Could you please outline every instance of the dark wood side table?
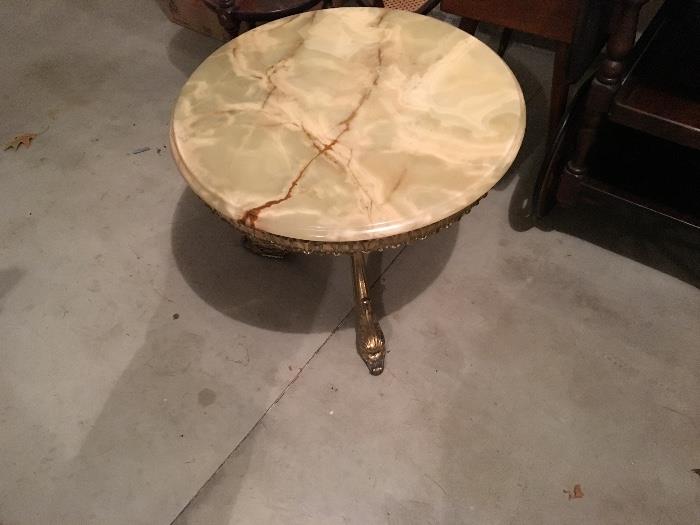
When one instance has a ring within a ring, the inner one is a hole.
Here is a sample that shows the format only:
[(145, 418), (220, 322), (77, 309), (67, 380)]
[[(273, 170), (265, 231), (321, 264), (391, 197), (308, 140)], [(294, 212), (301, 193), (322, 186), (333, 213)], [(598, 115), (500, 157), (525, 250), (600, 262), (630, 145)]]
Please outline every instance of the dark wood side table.
[(618, 0), (620, 10), (607, 46), (605, 58), (591, 81), (573, 104), (569, 115), (561, 129), (537, 182), (533, 199), (536, 214), (542, 217), (556, 204), (571, 206), (577, 202), (580, 195), (612, 197), (700, 228), (700, 55), (700, 0), (667, 0), (639, 41), (635, 43), (640, 8), (648, 0)]

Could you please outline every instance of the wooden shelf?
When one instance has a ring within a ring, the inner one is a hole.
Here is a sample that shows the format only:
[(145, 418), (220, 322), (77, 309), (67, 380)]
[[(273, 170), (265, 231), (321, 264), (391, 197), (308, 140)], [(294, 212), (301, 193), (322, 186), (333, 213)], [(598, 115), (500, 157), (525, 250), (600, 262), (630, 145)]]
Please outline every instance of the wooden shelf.
[(700, 0), (685, 0), (674, 4), (655, 26), (638, 44), (640, 51), (613, 103), (610, 113), (610, 120), (691, 148), (700, 149)]
[(600, 130), (600, 139), (591, 151), (589, 173), (581, 181), (581, 185), (585, 188), (657, 213), (700, 229), (700, 151), (655, 137), (628, 127), (608, 122)]

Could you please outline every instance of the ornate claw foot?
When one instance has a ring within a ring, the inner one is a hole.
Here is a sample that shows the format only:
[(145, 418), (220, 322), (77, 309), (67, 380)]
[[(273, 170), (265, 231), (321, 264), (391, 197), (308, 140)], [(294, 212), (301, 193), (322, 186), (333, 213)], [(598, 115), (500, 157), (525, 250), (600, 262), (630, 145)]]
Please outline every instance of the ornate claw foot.
[(365, 298), (362, 302), (356, 305), (357, 310), (356, 343), (358, 352), (364, 361), (372, 375), (378, 375), (382, 373), (384, 369), (385, 353), (385, 341), (383, 333), (378, 323), (374, 317), (369, 299)]
[(372, 375), (380, 375), (384, 369), (385, 353), (385, 340), (381, 329), (374, 316), (366, 282), (364, 254), (360, 253), (353, 253), (352, 260), (355, 295), (356, 323), (356, 340), (357, 350)]
[(251, 252), (260, 256), (273, 259), (284, 259), (289, 253), (289, 252), (274, 245), (254, 239), (248, 236), (243, 236), (243, 246)]

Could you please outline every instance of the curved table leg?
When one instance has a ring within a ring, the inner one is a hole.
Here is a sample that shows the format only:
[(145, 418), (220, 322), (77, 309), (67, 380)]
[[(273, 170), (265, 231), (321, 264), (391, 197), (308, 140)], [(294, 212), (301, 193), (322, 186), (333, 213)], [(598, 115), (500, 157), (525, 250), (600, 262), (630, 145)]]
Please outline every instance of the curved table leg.
[(374, 315), (368, 291), (365, 268), (365, 259), (363, 253), (352, 253), (353, 278), (355, 294), (356, 326), (356, 340), (357, 350), (372, 375), (378, 375), (383, 372), (386, 351), (384, 335)]

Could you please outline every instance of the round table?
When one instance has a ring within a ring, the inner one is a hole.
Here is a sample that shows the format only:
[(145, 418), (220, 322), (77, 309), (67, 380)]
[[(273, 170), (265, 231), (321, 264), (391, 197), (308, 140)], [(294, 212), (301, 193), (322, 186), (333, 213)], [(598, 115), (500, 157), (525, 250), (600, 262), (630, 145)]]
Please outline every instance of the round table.
[(372, 311), (365, 274), (365, 253), (418, 240), (458, 220), (485, 195), (509, 168), (522, 142), (525, 125), (525, 103), (517, 80), (499, 57), (480, 41), (448, 24), (418, 14), (374, 8), (340, 8), (310, 12), (271, 22), (237, 37), (207, 58), (185, 84), (174, 110), (171, 128), (172, 153), (183, 176), (199, 198), (245, 234), (250, 246), (264, 254), (275, 255), (287, 250), (351, 255), (357, 314), (357, 349), (372, 374), (383, 372), (385, 355), (384, 337)]

